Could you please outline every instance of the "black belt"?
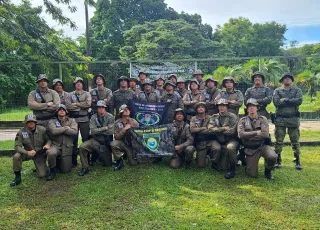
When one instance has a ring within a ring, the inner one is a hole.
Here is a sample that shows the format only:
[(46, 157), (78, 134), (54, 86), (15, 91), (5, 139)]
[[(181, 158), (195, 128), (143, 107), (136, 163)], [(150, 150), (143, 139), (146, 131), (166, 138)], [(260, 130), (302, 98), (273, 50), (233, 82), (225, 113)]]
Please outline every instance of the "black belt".
[(36, 116), (36, 119), (40, 121), (43, 121), (52, 119), (52, 118), (56, 116), (54, 115), (46, 115), (48, 116), (44, 116), (40, 117)]
[(79, 112), (70, 112), (70, 117), (75, 118), (79, 118), (88, 116), (88, 113), (84, 115), (80, 115)]
[(300, 117), (300, 112), (295, 112), (297, 113), (289, 114), (280, 114), (276, 113), (276, 117), (285, 118), (289, 118)]
[(244, 148), (252, 150), (255, 150), (261, 147), (263, 144), (259, 144), (259, 145), (248, 146), (244, 145)]

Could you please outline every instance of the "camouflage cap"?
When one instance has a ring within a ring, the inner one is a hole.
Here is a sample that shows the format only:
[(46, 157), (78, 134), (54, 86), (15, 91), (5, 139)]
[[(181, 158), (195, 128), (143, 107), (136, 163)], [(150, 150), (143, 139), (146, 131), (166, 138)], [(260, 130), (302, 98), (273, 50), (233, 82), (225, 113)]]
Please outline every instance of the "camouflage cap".
[(204, 75), (202, 71), (199, 69), (198, 69), (194, 71), (193, 76), (198, 75), (202, 75), (203, 76)]
[(197, 84), (199, 87), (199, 82), (195, 79), (191, 79), (189, 80), (189, 84), (190, 86), (192, 82), (193, 84), (193, 82)]
[(236, 82), (234, 78), (230, 76), (228, 76), (224, 78), (222, 82), (223, 87), (225, 87), (225, 82), (228, 81), (232, 81), (235, 85), (236, 83)]
[(138, 76), (138, 77), (142, 74), (148, 75), (147, 74), (144, 70), (140, 70)]
[(176, 85), (171, 81), (169, 80), (164, 84), (164, 88), (165, 90), (167, 85), (172, 85), (170, 86), (176, 87)]
[(76, 77), (74, 81), (73, 80), (73, 84), (75, 84), (80, 81), (81, 81), (83, 85), (84, 83), (84, 82), (82, 78), (80, 77)]
[(186, 83), (186, 80), (183, 78), (179, 77), (177, 80), (177, 84), (182, 83)]
[(160, 79), (162, 79), (164, 82), (166, 80), (164, 76), (163, 75), (159, 75), (155, 78), (155, 82), (156, 81)]
[(291, 81), (294, 81), (294, 77), (291, 73), (287, 72), (283, 73), (279, 81), (281, 83), (282, 83), (283, 79), (287, 77), (289, 77), (293, 80)]
[(99, 100), (96, 105), (98, 107), (102, 107), (106, 108), (107, 106), (105, 101), (103, 100)]
[(56, 110), (56, 114), (60, 109), (64, 109), (67, 114), (69, 113), (65, 105), (63, 104), (59, 104), (57, 109)]
[(257, 106), (259, 106), (259, 104), (256, 99), (252, 98), (249, 98), (246, 103), (246, 107), (247, 106), (250, 104)]
[(253, 73), (253, 75), (251, 77), (252, 81), (254, 81), (254, 77), (259, 76), (261, 77), (264, 82), (265, 77), (262, 72), (256, 71), (258, 72)]
[(37, 83), (42, 80), (46, 80), (49, 84), (49, 81), (46, 75), (44, 74), (39, 74), (39, 76), (37, 78), (36, 83)]
[(124, 112), (126, 108), (130, 108), (125, 104), (124, 104), (120, 106), (119, 110), (119, 114), (123, 113)]
[(148, 77), (146, 80), (145, 78), (145, 80), (142, 84), (142, 86), (147, 85), (151, 85), (152, 87), (153, 83)]
[(35, 115), (33, 114), (27, 114), (25, 117), (24, 121), (22, 122), (25, 124), (28, 122), (32, 121), (33, 122), (37, 122), (37, 119)]
[(219, 85), (218, 84), (218, 81), (217, 80), (213, 78), (214, 77), (210, 75), (205, 81), (205, 84), (206, 86), (209, 81), (213, 81), (215, 86)]
[(64, 86), (62, 80), (57, 78), (58, 79), (54, 79), (52, 83), (52, 89), (54, 89), (55, 85), (58, 83), (60, 83), (64, 89)]
[(100, 77), (102, 78), (104, 86), (106, 83), (106, 81), (104, 75), (103, 76), (100, 72), (99, 74), (95, 75), (93, 79), (93, 82), (96, 83), (97, 78)]
[(171, 80), (172, 76), (173, 77), (177, 79), (177, 75), (175, 74), (170, 74), (168, 80)]
[(224, 98), (221, 98), (221, 100), (220, 98), (216, 104), (217, 105), (229, 105), (228, 100)]
[(198, 102), (195, 106), (195, 110), (197, 114), (197, 110), (199, 106), (204, 106), (205, 107), (205, 111), (207, 111), (207, 106), (205, 102)]
[(137, 84), (139, 81), (136, 77), (132, 76), (130, 78), (129, 76), (129, 81), (135, 81)]
[(121, 76), (118, 80), (118, 85), (120, 85), (120, 83), (122, 80), (126, 80), (128, 84), (129, 87), (129, 82), (130, 84), (129, 80), (130, 79), (125, 76)]

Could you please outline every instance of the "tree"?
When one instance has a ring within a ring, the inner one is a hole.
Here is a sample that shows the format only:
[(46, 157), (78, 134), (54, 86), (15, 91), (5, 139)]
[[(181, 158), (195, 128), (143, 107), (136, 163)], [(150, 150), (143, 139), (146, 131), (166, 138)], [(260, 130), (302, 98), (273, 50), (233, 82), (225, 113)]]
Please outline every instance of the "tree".
[(221, 83), (225, 77), (230, 76), (234, 78), (235, 78), (236, 81), (238, 81), (243, 78), (244, 74), (241, 65), (235, 65), (237, 66), (229, 67), (219, 66), (213, 73), (214, 79), (216, 79)]
[(311, 103), (314, 99), (312, 98), (316, 96), (317, 89), (320, 85), (320, 72), (316, 74), (317, 73), (310, 71), (312, 70), (306, 70), (296, 76), (296, 81), (302, 85), (300, 86), (307, 88), (308, 90), (308, 94), (310, 97), (311, 99)]
[(212, 38), (217, 41), (225, 42), (230, 49), (234, 52), (236, 56), (242, 57), (247, 56), (268, 56), (279, 55), (281, 52), (280, 48), (283, 44), (284, 39), (284, 34), (286, 31), (286, 25), (281, 25), (275, 22), (260, 24), (259, 23), (253, 24), (246, 18), (241, 17), (239, 18), (232, 18), (226, 23), (222, 26), (218, 26)]
[(176, 59), (199, 58), (219, 57), (228, 55), (232, 55), (225, 45), (219, 43), (203, 37), (200, 30), (196, 26), (189, 24), (180, 18), (179, 20), (159, 20), (155, 22), (149, 22), (142, 25), (138, 25), (133, 27), (124, 33), (125, 45), (120, 50), (122, 60), (123, 59), (137, 59), (141, 60), (148, 59), (156, 60), (163, 59)]

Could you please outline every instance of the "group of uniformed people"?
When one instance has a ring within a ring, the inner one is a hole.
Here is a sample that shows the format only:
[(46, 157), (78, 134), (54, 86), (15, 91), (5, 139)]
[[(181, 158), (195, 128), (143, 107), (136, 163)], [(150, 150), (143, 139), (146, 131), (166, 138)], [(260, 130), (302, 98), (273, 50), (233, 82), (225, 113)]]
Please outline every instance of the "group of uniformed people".
[[(177, 168), (184, 164), (186, 169), (190, 169), (194, 154), (196, 153), (196, 167), (205, 167), (211, 160), (211, 167), (218, 171), (227, 170), (226, 179), (234, 178), (235, 174), (235, 168), (239, 159), (246, 167), (246, 172), (249, 176), (258, 177), (258, 163), (261, 156), (265, 158), (265, 176), (270, 180), (274, 179), (271, 172), (274, 167), (280, 168), (283, 142), (287, 129), (295, 156), (294, 162), (297, 170), (303, 169), (300, 163), (299, 129), (300, 123), (299, 106), (302, 102), (302, 93), (300, 89), (292, 85), (294, 78), (291, 73), (284, 73), (279, 81), (283, 85), (274, 91), (264, 85), (264, 75), (259, 72), (254, 73), (252, 77), (253, 87), (248, 88), (244, 96), (236, 87), (236, 80), (231, 77), (224, 78), (222, 84), (223, 90), (218, 89), (218, 82), (211, 76), (203, 80), (204, 73), (200, 70), (196, 70), (193, 75), (194, 78), (188, 81), (173, 74), (169, 75), (167, 82), (163, 76), (159, 76), (153, 81), (147, 78), (147, 73), (140, 72), (138, 79), (133, 77), (128, 78), (123, 76), (118, 79), (119, 89), (113, 92), (106, 87), (106, 80), (102, 74), (96, 75), (93, 80), (96, 87), (89, 92), (84, 90), (84, 80), (77, 76), (73, 82), (75, 91), (69, 93), (65, 92), (62, 80), (54, 78), (51, 89), (48, 87), (49, 81), (45, 74), (40, 74), (37, 79), (38, 88), (30, 93), (28, 97), (28, 106), (34, 112), (25, 116), (24, 127), (19, 130), (15, 139), (15, 153), (13, 157), (13, 170), (15, 174), (15, 178), (10, 185), (15, 186), (21, 184), (21, 175), (22, 161), (33, 159), (38, 177), (44, 177), (48, 180), (54, 180), (57, 171), (65, 173), (70, 172), (77, 164), (77, 156), (80, 155), (81, 167), (78, 175), (83, 176), (89, 172), (89, 167), (98, 161), (107, 166), (112, 166), (112, 154), (115, 161), (115, 170), (120, 170), (124, 165), (123, 157), (127, 157), (129, 165), (138, 165), (138, 158), (134, 154), (132, 147), (130, 129), (139, 126), (138, 122), (131, 117), (131, 111), (128, 106), (129, 100), (154, 103), (161, 102), (168, 103), (168, 118), (167, 123), (173, 123), (175, 153), (170, 162), (170, 167)], [(270, 148), (270, 140), (268, 119), (269, 115), (266, 109), (267, 105), (273, 100), (277, 113), (270, 115), (275, 127), (275, 151)], [(239, 110), (244, 100), (246, 107), (246, 115), (239, 120)], [(82, 144), (78, 147), (78, 140), (79, 130), (82, 138)], [(154, 161), (161, 161), (160, 157)]]

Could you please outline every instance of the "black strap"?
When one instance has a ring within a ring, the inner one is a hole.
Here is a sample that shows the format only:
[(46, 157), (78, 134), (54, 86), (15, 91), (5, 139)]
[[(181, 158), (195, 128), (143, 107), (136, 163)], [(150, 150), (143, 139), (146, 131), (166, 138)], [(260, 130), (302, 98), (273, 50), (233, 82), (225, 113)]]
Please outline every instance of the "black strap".
[(100, 100), (100, 96), (99, 95), (98, 90), (94, 90), (96, 91), (97, 100), (99, 101)]
[(149, 102), (149, 98), (145, 92), (146, 91), (143, 92), (147, 101), (148, 102)]
[(77, 94), (76, 95), (76, 91), (74, 94), (76, 97), (78, 102), (80, 102), (80, 100)]
[(39, 95), (41, 98), (41, 103), (46, 103), (46, 101), (43, 97), (42, 94), (41, 94), (39, 89), (36, 90), (36, 91)]

